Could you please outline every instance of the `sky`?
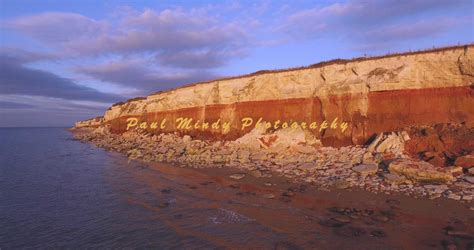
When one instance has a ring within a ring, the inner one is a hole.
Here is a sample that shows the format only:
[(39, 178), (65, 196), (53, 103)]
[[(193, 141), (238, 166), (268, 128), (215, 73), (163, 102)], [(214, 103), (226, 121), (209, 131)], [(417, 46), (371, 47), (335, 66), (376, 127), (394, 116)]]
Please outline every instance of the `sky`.
[(304, 1), (300, 0), (286, 1), (145, 1), (37, 0), (0, 0), (0, 127), (35, 127), (52, 126), (71, 127), (76, 121), (99, 116), (113, 103), (200, 81), (245, 74), (261, 70), (303, 66), (338, 58), (347, 59), (470, 43), (474, 43), (474, 0), (392, 0), (338, 1), (322, 0)]

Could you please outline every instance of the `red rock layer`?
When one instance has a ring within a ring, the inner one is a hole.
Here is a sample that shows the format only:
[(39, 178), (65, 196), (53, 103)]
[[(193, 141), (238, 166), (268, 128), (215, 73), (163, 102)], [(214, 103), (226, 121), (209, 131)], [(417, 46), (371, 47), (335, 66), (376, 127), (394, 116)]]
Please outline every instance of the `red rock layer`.
[[(264, 121), (273, 122), (277, 120), (304, 122), (310, 123), (316, 121), (318, 125), (317, 130), (310, 130), (328, 146), (339, 146), (365, 143), (373, 134), (385, 131), (394, 131), (408, 126), (450, 122), (457, 123), (463, 122), (472, 123), (474, 116), (474, 89), (470, 87), (451, 87), (447, 88), (370, 92), (368, 97), (360, 95), (328, 96), (329, 104), (323, 106), (320, 97), (291, 99), (268, 101), (254, 101), (229, 104), (219, 104), (173, 110), (163, 112), (147, 113), (140, 116), (134, 116), (141, 122), (145, 121), (149, 124), (155, 121), (159, 122), (166, 118), (168, 123), (165, 129), (147, 129), (151, 133), (173, 132), (177, 130), (175, 120), (180, 117), (187, 117), (202, 121), (207, 121), (211, 123), (219, 119), (230, 122), (232, 127), (229, 133), (223, 134), (219, 131), (208, 129), (203, 131), (195, 129), (180, 132), (192, 135), (198, 138), (213, 139), (234, 139), (250, 131), (261, 116)], [(335, 118), (349, 122), (349, 128), (343, 133), (338, 129), (327, 129), (319, 133), (319, 126), (324, 119), (330, 122)], [(110, 121), (111, 131), (115, 133), (123, 133), (127, 126), (126, 120), (133, 116), (125, 116)], [(363, 98), (368, 98), (368, 108), (366, 116), (358, 112), (352, 113), (347, 112), (349, 106), (359, 104)], [(245, 117), (252, 117), (255, 123), (245, 129), (241, 129), (241, 120)]]
[(407, 129), (411, 139), (405, 145), (406, 152), (415, 158), (419, 158), (432, 164), (439, 167), (444, 166), (450, 166), (454, 165), (468, 168), (473, 165), (468, 162), (470, 158), (468, 157), (458, 160), (461, 156), (469, 154), (474, 151), (474, 127), (470, 127), (465, 124), (438, 124), (431, 126), (411, 127)]

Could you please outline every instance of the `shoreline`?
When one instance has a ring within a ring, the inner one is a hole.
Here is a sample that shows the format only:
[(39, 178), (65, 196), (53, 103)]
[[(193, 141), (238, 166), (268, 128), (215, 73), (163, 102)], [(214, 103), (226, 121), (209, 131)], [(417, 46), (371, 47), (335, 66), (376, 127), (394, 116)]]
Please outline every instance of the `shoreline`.
[[(422, 184), (398, 175), (404, 181), (410, 181), (411, 185), (397, 183), (386, 187), (391, 191), (379, 189), (385, 186), (387, 176), (394, 176), (382, 165), (390, 158), (402, 159), (426, 166), (426, 162), (414, 159), (406, 154), (403, 148), (405, 142), (394, 143), (394, 138), (408, 138), (404, 132), (379, 135), (370, 145), (339, 148), (324, 148), (316, 141), (297, 133), (290, 136), (290, 142), (283, 143), (284, 134), (280, 131), (278, 135), (280, 139), (271, 143), (264, 136), (276, 136), (272, 134), (263, 135), (255, 131), (233, 142), (206, 142), (175, 134), (164, 134), (160, 136), (150, 136), (139, 131), (131, 131), (121, 135), (111, 134), (103, 128), (71, 130), (75, 138), (128, 158), (128, 167), (141, 169), (139, 178), (159, 192), (162, 202), (150, 204), (132, 196), (130, 204), (158, 213), (173, 228), (177, 228), (181, 233), (204, 239), (218, 246), (233, 249), (252, 247), (284, 249), (335, 249), (350, 249), (355, 245), (365, 249), (394, 249), (451, 248), (468, 249), (474, 247), (474, 206), (472, 201), (462, 200), (463, 195), (473, 191), (473, 186), (458, 186), (457, 182), (464, 183), (465, 172), (462, 176), (453, 176), (452, 182), (440, 184), (435, 171), (431, 184)], [(337, 164), (331, 169), (318, 168), (302, 177), (298, 175), (302, 165), (315, 165), (317, 160), (307, 159), (310, 163), (283, 163), (288, 169), (269, 164), (269, 168), (255, 167), (256, 165), (265, 166), (265, 161), (253, 161), (252, 157), (261, 153), (275, 155), (279, 152), (284, 156), (277, 161), (287, 158), (286, 153), (300, 158), (309, 153), (320, 157), (322, 151), (338, 159), (344, 157), (360, 159), (361, 163), (340, 163), (330, 157), (323, 158), (329, 164)], [(245, 242), (223, 241), (220, 237), (190, 229), (184, 229), (181, 225), (183, 216), (187, 218), (187, 223), (209, 223), (222, 226), (231, 225), (257, 225), (270, 231), (256, 233)], [(226, 147), (236, 147), (232, 153), (247, 150), (252, 153), (247, 158), (237, 157), (236, 165), (221, 158)], [(207, 220), (205, 215), (189, 218), (182, 214), (209, 209), (218, 213)], [(185, 144), (181, 157), (170, 154), (159, 163), (160, 151), (170, 152)], [(285, 235), (283, 239), (259, 241), (259, 237), (274, 237), (275, 233)], [(187, 154), (194, 149), (198, 156), (207, 155), (209, 161), (202, 161)], [(375, 173), (371, 168), (354, 171), (356, 166), (370, 166), (370, 164), (379, 164)], [(148, 177), (153, 170), (168, 181), (164, 182)], [(386, 140), (392, 142), (389, 152), (379, 153)], [(302, 148), (315, 150), (304, 154)], [(360, 179), (364, 180), (363, 185), (355, 185)], [(445, 186), (444, 192), (433, 191)], [(294, 138), (301, 138), (296, 144), (292, 143)], [(193, 148), (194, 144), (202, 145), (200, 149)], [(453, 196), (454, 192), (463, 193), (458, 197)], [(308, 177), (315, 177), (314, 181), (306, 181)], [(368, 171), (367, 176), (361, 177), (363, 171)], [(169, 219), (167, 213), (173, 214)]]
[[(266, 248), (277, 247), (296, 249), (304, 248), (347, 249), (357, 245), (365, 249), (394, 249), (447, 248), (455, 246), (461, 249), (472, 247), (474, 236), (474, 217), (467, 204), (444, 198), (433, 200), (425, 198), (415, 198), (400, 194), (374, 193), (359, 189), (335, 189), (321, 190), (317, 186), (294, 182), (290, 179), (276, 175), (269, 177), (255, 177), (250, 175), (238, 180), (228, 177), (243, 170), (236, 168), (208, 168), (200, 169), (179, 167), (168, 163), (145, 162), (137, 159), (129, 162), (128, 168), (147, 169), (139, 176), (141, 180), (162, 194), (160, 199), (169, 200), (153, 205), (139, 200), (131, 200), (131, 204), (151, 210), (166, 218), (168, 213), (174, 214), (167, 222), (173, 227), (179, 228), (181, 216), (191, 209), (215, 209), (221, 214), (207, 223), (227, 226), (229, 215), (237, 221), (231, 223), (244, 224), (252, 223), (287, 236), (275, 242), (271, 240), (259, 242), (254, 239), (240, 243), (223, 241), (211, 234), (201, 233), (191, 229), (181, 229), (183, 234), (206, 239), (221, 247), (233, 249), (243, 249), (249, 246)], [(146, 177), (150, 171), (155, 171), (171, 182), (155, 181)], [(182, 192), (197, 199), (188, 205), (187, 198), (182, 197)], [(205, 218), (188, 217), (184, 216), (189, 220), (200, 220)], [(121, 157), (122, 154), (113, 152)], [(258, 232), (254, 232), (258, 235), (263, 236)]]
[(315, 139), (302, 130), (281, 130), (268, 134), (265, 130), (257, 129), (234, 141), (223, 141), (211, 142), (195, 140), (186, 135), (182, 137), (177, 134), (150, 135), (136, 130), (129, 131), (121, 135), (109, 133), (106, 126), (97, 128), (71, 129), (76, 139), (93, 143), (99, 147), (125, 154), (131, 160), (139, 159), (145, 162), (165, 162), (175, 164), (180, 167), (186, 167), (202, 169), (232, 168), (241, 170), (228, 178), (239, 180), (251, 176), (258, 178), (276, 176), (282, 176), (299, 183), (317, 186), (320, 190), (337, 189), (360, 189), (375, 193), (402, 194), (413, 197), (426, 197), (430, 199), (445, 197), (465, 204), (473, 209), (474, 183), (473, 169), (456, 166), (446, 167), (436, 167), (427, 162), (415, 158), (405, 153), (404, 146), (410, 139), (406, 132), (381, 134), (368, 146), (358, 145), (338, 148), (324, 147)]

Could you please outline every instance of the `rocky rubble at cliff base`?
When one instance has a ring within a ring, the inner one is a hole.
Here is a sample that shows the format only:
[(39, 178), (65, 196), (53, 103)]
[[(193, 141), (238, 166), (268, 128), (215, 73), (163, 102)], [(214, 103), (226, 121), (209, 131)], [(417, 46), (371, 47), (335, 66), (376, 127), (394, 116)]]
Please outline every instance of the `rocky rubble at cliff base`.
[(234, 141), (208, 141), (196, 140), (187, 135), (170, 134), (150, 135), (143, 131), (134, 130), (119, 134), (109, 133), (107, 126), (94, 129), (88, 129), (87, 132), (75, 133), (76, 138), (83, 141), (89, 141), (100, 147), (124, 153), (131, 159), (138, 159), (146, 161), (175, 163), (182, 167), (204, 168), (215, 167), (230, 167), (242, 169), (242, 173), (237, 173), (228, 177), (237, 180), (244, 178), (248, 175), (258, 178), (279, 175), (287, 177), (295, 181), (316, 184), (322, 189), (336, 188), (340, 189), (359, 188), (378, 193), (402, 193), (412, 196), (426, 196), (432, 199), (443, 197), (470, 203), (474, 196), (474, 168), (472, 150), (457, 158), (463, 166), (438, 167), (407, 154), (405, 147), (410, 141), (410, 135), (406, 132), (381, 133), (367, 146), (360, 145), (337, 148), (325, 147), (310, 133), (301, 129), (283, 129), (268, 133), (264, 128), (256, 129)]

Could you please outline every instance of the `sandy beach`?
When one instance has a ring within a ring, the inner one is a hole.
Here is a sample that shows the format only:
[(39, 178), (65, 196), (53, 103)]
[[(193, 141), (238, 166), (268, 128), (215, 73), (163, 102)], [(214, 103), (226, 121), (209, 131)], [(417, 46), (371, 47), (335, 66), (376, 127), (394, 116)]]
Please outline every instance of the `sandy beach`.
[[(425, 198), (416, 198), (399, 195), (376, 194), (358, 189), (343, 190), (331, 188), (323, 191), (312, 185), (298, 183), (283, 177), (268, 177), (254, 178), (249, 173), (238, 169), (192, 169), (160, 163), (149, 163), (134, 161), (130, 163), (130, 168), (149, 168), (172, 180), (173, 184), (167, 185), (143, 176), (143, 181), (157, 189), (161, 189), (163, 201), (174, 194), (185, 192), (195, 197), (199, 197), (199, 201), (189, 203), (185, 200), (155, 204), (137, 201), (130, 201), (155, 211), (172, 210), (176, 215), (190, 207), (199, 208), (220, 208), (223, 213), (216, 217), (214, 223), (221, 224), (257, 223), (267, 230), (251, 232), (255, 236), (244, 242), (223, 241), (218, 237), (191, 229), (184, 229), (183, 233), (204, 237), (217, 245), (230, 249), (255, 249), (264, 248), (287, 249), (451, 249), (471, 249), (474, 245), (474, 212), (470, 206), (445, 198), (433, 200)], [(180, 215), (168, 219), (168, 223), (180, 227)], [(228, 177), (237, 173), (247, 173), (247, 177), (237, 180)], [(285, 236), (276, 241), (268, 240), (277, 233)], [(181, 218), (194, 221), (198, 224), (202, 218)], [(185, 207), (179, 206), (184, 203)]]

